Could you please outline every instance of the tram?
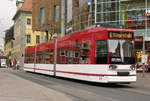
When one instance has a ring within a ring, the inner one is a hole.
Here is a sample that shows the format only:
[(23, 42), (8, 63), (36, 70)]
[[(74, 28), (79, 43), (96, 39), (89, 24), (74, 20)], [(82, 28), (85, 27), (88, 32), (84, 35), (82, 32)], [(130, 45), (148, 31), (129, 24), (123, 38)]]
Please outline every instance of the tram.
[(61, 77), (75, 79), (88, 81), (92, 82), (107, 83), (129, 83), (136, 82), (136, 74), (135, 61), (134, 34), (133, 30), (127, 29), (111, 28), (107, 28), (99, 26), (98, 26), (91, 28), (75, 33), (69, 35), (58, 39), (43, 43), (40, 44), (36, 46), (32, 46), (25, 49), (24, 70), (27, 71), (39, 73)]

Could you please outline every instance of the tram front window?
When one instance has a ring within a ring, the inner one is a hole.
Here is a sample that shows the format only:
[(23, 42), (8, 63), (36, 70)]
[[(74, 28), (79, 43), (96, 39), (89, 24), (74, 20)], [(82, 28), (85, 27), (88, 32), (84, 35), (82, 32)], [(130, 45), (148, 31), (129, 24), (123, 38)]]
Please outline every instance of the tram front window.
[(107, 41), (110, 43), (108, 43), (109, 49), (109, 63), (112, 64), (133, 64), (135, 63), (134, 50), (134, 45), (133, 41), (125, 40), (111, 40)]

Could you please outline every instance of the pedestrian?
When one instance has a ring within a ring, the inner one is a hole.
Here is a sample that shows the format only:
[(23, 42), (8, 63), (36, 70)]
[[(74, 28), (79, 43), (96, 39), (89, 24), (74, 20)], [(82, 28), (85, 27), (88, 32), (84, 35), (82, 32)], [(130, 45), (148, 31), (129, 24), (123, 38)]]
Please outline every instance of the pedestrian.
[(13, 66), (12, 65), (12, 63), (10, 59), (8, 60), (9, 62), (9, 67)]
[(16, 59), (14, 59), (13, 64), (13, 68), (16, 69), (16, 65), (17, 63)]

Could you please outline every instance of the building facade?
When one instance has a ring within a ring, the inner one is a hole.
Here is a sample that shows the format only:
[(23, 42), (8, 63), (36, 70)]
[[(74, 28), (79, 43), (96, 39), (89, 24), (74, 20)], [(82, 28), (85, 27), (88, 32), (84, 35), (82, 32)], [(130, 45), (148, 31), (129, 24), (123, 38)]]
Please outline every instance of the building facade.
[(60, 37), (61, 29), (61, 0), (33, 0), (32, 5), (33, 5), (32, 7), (33, 11), (32, 15), (33, 21), (32, 26), (34, 31), (41, 31), (43, 32), (42, 35), (46, 35), (46, 37), (42, 39), (46, 41), (51, 40), (57, 37)]
[[(18, 64), (22, 67), (24, 66), (24, 49), (27, 47), (33, 46), (37, 44), (41, 43), (41, 32), (37, 31), (33, 31), (32, 28), (32, 0), (24, 0), (23, 4), (22, 5), (22, 1), (17, 1), (16, 5), (18, 8), (17, 12), (16, 13), (13, 18), (14, 22), (14, 34), (13, 47), (11, 51), (12, 61), (15, 59), (16, 59)], [(21, 5), (23, 6), (20, 6)]]
[[(149, 3), (150, 5), (150, 0), (120, 0), (120, 16), (119, 23), (125, 26), (125, 28), (129, 28), (134, 30), (135, 37), (136, 41), (135, 39), (135, 45), (137, 58), (137, 62), (141, 63), (141, 55), (143, 54), (143, 50), (145, 50), (144, 53), (147, 54), (149, 59), (148, 60), (149, 65), (150, 63), (150, 31), (149, 33), (150, 29), (150, 8)], [(143, 43), (144, 41), (144, 45)]]
[[(150, 12), (149, 8), (150, 0), (68, 0), (67, 5), (67, 26), (69, 26), (69, 24), (72, 28), (74, 32), (77, 28), (77, 30), (81, 30), (85, 29), (85, 28), (97, 23), (103, 23), (107, 24), (122, 25), (126, 28), (130, 28), (135, 30), (136, 36), (141, 35), (142, 30), (145, 29), (146, 24), (145, 21), (147, 17), (147, 26), (149, 26), (149, 20)], [(146, 36), (150, 36), (150, 34), (146, 34)], [(137, 31), (138, 28), (138, 33)], [(66, 27), (68, 28), (70, 27)]]
[(13, 43), (14, 37), (14, 26), (10, 27), (7, 31), (6, 29), (6, 32), (4, 40), (4, 56), (8, 57), (8, 59), (12, 60), (11, 54), (12, 54)]

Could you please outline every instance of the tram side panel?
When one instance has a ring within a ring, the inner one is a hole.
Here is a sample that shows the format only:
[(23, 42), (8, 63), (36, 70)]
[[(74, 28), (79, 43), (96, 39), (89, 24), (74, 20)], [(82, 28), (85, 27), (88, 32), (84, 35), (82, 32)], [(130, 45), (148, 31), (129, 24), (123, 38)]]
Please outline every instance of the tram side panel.
[(53, 69), (54, 65), (52, 64), (35, 64), (35, 72), (38, 73), (50, 75), (53, 75)]
[(69, 78), (75, 79), (88, 81), (99, 82), (106, 82), (108, 81), (104, 80), (98, 78), (100, 77), (107, 74), (107, 69), (106, 67), (108, 66), (104, 65), (102, 66), (96, 65), (80, 64), (75, 64), (77, 65), (73, 64), (72, 65), (68, 64), (64, 65), (65, 64), (57, 64), (57, 76)]
[(34, 72), (34, 64), (33, 63), (29, 64), (30, 63), (24, 63), (24, 70), (27, 71)]

